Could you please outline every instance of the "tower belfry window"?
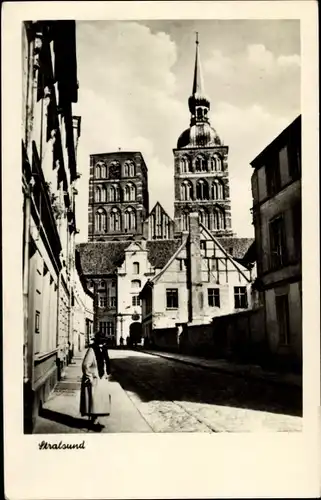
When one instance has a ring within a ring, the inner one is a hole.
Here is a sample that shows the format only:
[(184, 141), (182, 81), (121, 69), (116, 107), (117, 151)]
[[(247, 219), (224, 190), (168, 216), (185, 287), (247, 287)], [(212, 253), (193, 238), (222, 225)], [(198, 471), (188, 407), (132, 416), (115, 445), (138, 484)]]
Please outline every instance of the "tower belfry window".
[(117, 208), (113, 208), (111, 211), (110, 216), (110, 230), (113, 231), (120, 231), (121, 229), (121, 219), (120, 212)]
[(206, 180), (201, 179), (197, 182), (196, 189), (196, 196), (197, 200), (208, 200), (209, 196), (208, 188), (208, 184)]
[(107, 219), (105, 210), (101, 208), (99, 208), (96, 213), (95, 222), (96, 229), (98, 232), (102, 232), (107, 230)]
[(99, 187), (96, 187), (95, 192), (95, 200), (96, 202), (100, 202), (101, 200), (101, 191)]
[(184, 201), (192, 200), (193, 195), (192, 194), (192, 185), (189, 181), (185, 180), (182, 184), (181, 187), (181, 200)]
[(201, 156), (198, 156), (195, 161), (195, 168), (196, 172), (200, 172), (205, 171), (207, 170), (207, 166), (205, 158)]
[(126, 231), (131, 230), (135, 230), (136, 228), (136, 214), (133, 208), (129, 207), (128, 207), (125, 212), (124, 217), (124, 227)]

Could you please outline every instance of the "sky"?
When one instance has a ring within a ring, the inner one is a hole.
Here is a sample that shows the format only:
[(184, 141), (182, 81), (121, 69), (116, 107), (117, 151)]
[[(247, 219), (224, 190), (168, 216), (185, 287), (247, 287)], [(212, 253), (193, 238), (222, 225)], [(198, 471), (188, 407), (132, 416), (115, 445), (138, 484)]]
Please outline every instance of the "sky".
[(187, 101), (191, 94), (195, 56), (195, 32), (199, 32), (200, 52), (205, 91), (211, 103), (210, 120), (224, 144), (229, 146), (229, 170), (232, 211), (232, 230), (240, 237), (254, 237), (250, 209), (252, 205), (251, 184), (252, 169), (249, 162), (300, 114), (300, 31), (299, 20), (267, 20), (143, 21), (77, 21), (77, 57), (79, 88), (78, 103), (74, 105), (73, 113), (81, 116), (81, 135), (78, 148), (78, 170), (82, 174), (78, 184), (77, 225), (80, 231), (77, 242), (87, 241), (89, 160), (89, 154), (119, 151), (141, 151), (147, 164), (150, 199), (150, 210), (158, 200), (168, 213), (173, 217), (174, 193), (174, 173), (173, 150), (182, 131), (189, 127), (190, 116)]

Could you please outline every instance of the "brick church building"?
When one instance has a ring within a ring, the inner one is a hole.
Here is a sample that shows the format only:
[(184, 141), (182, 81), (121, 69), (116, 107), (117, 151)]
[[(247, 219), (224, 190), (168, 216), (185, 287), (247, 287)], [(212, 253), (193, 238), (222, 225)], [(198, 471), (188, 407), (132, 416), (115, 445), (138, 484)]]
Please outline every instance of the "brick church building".
[[(247, 295), (253, 273), (247, 268), (246, 256), (253, 242), (252, 238), (236, 238), (232, 231), (228, 167), (228, 147), (224, 145), (209, 121), (210, 100), (205, 96), (199, 54), (199, 44), (197, 39), (192, 92), (188, 104), (191, 115), (189, 128), (180, 135), (174, 152), (174, 221), (158, 202), (149, 212), (148, 170), (141, 153), (120, 151), (114, 153), (94, 154), (90, 156), (88, 242), (78, 246), (84, 271), (88, 281), (88, 285), (95, 297), (95, 312), (94, 329), (103, 331), (112, 345), (122, 343), (135, 332), (139, 337), (142, 333), (142, 321), (141, 292), (148, 281), (152, 281), (166, 267), (166, 277), (171, 276), (170, 270), (175, 259), (174, 272), (168, 283), (172, 291), (177, 288), (175, 284), (177, 266), (195, 266), (194, 259), (179, 259), (176, 255), (182, 244), (190, 238), (190, 214), (196, 214), (199, 226), (199, 232), (212, 241), (222, 258), (215, 258), (215, 269), (209, 269), (210, 279), (206, 278), (211, 294), (201, 298), (209, 303), (202, 321), (210, 321), (210, 316), (236, 311), (235, 302), (242, 304), (242, 308), (251, 308), (251, 297)], [(162, 326), (175, 326), (176, 317), (183, 316), (166, 307), (166, 299), (157, 314), (163, 315)], [(216, 283), (221, 271), (225, 273), (225, 295), (228, 299), (212, 301), (212, 296), (222, 293)], [(190, 272), (186, 269), (180, 276), (179, 289), (188, 289)], [(234, 290), (235, 280), (227, 277), (229, 272), (238, 277), (238, 292)], [(233, 293), (246, 294), (244, 300), (237, 302)], [(209, 275), (201, 271), (194, 271), (200, 277)], [(192, 299), (188, 306), (189, 312), (195, 305)], [(199, 265), (204, 266), (204, 259), (198, 259)], [(150, 321), (149, 332), (153, 327), (153, 321)], [(202, 277), (198, 286), (203, 287)], [(188, 305), (181, 303), (185, 311)], [(219, 303), (225, 304), (222, 311)]]

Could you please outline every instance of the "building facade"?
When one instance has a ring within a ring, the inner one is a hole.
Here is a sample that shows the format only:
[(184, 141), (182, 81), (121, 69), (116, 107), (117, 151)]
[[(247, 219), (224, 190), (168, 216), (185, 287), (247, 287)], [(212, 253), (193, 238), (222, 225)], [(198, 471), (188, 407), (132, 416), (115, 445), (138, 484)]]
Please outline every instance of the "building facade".
[(153, 336), (160, 330), (171, 328), (178, 324), (194, 325), (209, 324), (215, 316), (230, 314), (251, 308), (251, 283), (254, 277), (253, 272), (234, 260), (220, 243), (220, 238), (215, 238), (210, 231), (203, 226), (197, 213), (189, 213), (189, 232), (183, 233), (181, 243), (162, 269), (147, 281), (140, 295), (142, 302), (142, 320), (143, 336), (153, 342)]
[(77, 102), (78, 91), (75, 30), (75, 21), (43, 21), (39, 22), (23, 22), (22, 28), (22, 204), (24, 216), (23, 235), (23, 298), (24, 332), (23, 358), (24, 362), (24, 428), (27, 433), (32, 432), (34, 422), (40, 408), (61, 376), (73, 350), (72, 326), (74, 257), (76, 227), (75, 212), (77, 172), (76, 156), (78, 139), (80, 134), (80, 118), (72, 115), (72, 104)]
[(148, 183), (148, 176), (147, 167), (140, 152), (119, 152), (115, 153), (95, 154), (90, 156), (89, 201), (88, 237), (89, 241), (126, 240), (143, 236), (143, 224), (149, 212)]
[(188, 213), (193, 212), (198, 212), (202, 223), (207, 228), (216, 236), (232, 236), (231, 208), (229, 182), (228, 163), (228, 147), (223, 144), (217, 133), (210, 123), (209, 118), (210, 102), (204, 90), (199, 53), (199, 44), (197, 39), (196, 44), (196, 54), (192, 94), (189, 99), (188, 104), (191, 115), (190, 127), (181, 134), (177, 143), (177, 148), (173, 150), (174, 156), (174, 187), (175, 191), (174, 214), (176, 233), (188, 229)]
[(269, 351), (281, 359), (301, 365), (302, 356), (302, 304), (301, 251), (301, 116), (299, 116), (270, 144), (252, 161), (253, 172), (252, 179), (253, 209), (253, 220), (255, 228), (255, 234), (257, 261), (257, 286), (262, 294), (265, 308), (266, 336)]

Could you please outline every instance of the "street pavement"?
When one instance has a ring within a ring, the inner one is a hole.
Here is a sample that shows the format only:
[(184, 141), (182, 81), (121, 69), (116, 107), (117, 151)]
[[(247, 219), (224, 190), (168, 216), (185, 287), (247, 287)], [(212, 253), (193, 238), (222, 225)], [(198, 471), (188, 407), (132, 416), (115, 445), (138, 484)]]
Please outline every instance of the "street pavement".
[[(286, 431), (302, 431), (302, 401), (301, 388), (292, 384), (272, 383), (268, 380), (239, 374), (228, 373), (226, 365), (224, 371), (205, 369), (195, 364), (179, 361), (171, 356), (157, 355), (135, 350), (109, 350), (111, 361), (112, 379), (110, 383), (112, 402), (111, 416), (99, 419), (105, 426), (102, 432), (200, 432), (204, 433), (221, 432), (238, 432), (257, 431), (261, 432)], [(92, 432), (86, 425), (86, 419), (79, 416), (79, 404), (82, 354), (67, 368), (66, 379), (60, 382), (45, 405), (42, 414), (38, 419), (34, 434)]]
[[(81, 369), (81, 365), (85, 350), (81, 355), (74, 357), (73, 362), (66, 369), (66, 375), (65, 379), (59, 382), (44, 406), (40, 416), (38, 417), (33, 434), (82, 433), (90, 433), (94, 432), (88, 425), (88, 417), (81, 417), (79, 412), (80, 400), (80, 389), (82, 373)], [(110, 382), (111, 406), (111, 414), (107, 417), (100, 417), (99, 420), (104, 427), (101, 432), (106, 433), (139, 432), (153, 432), (148, 424), (131, 401), (126, 393), (121, 387), (117, 381), (113, 380)]]

